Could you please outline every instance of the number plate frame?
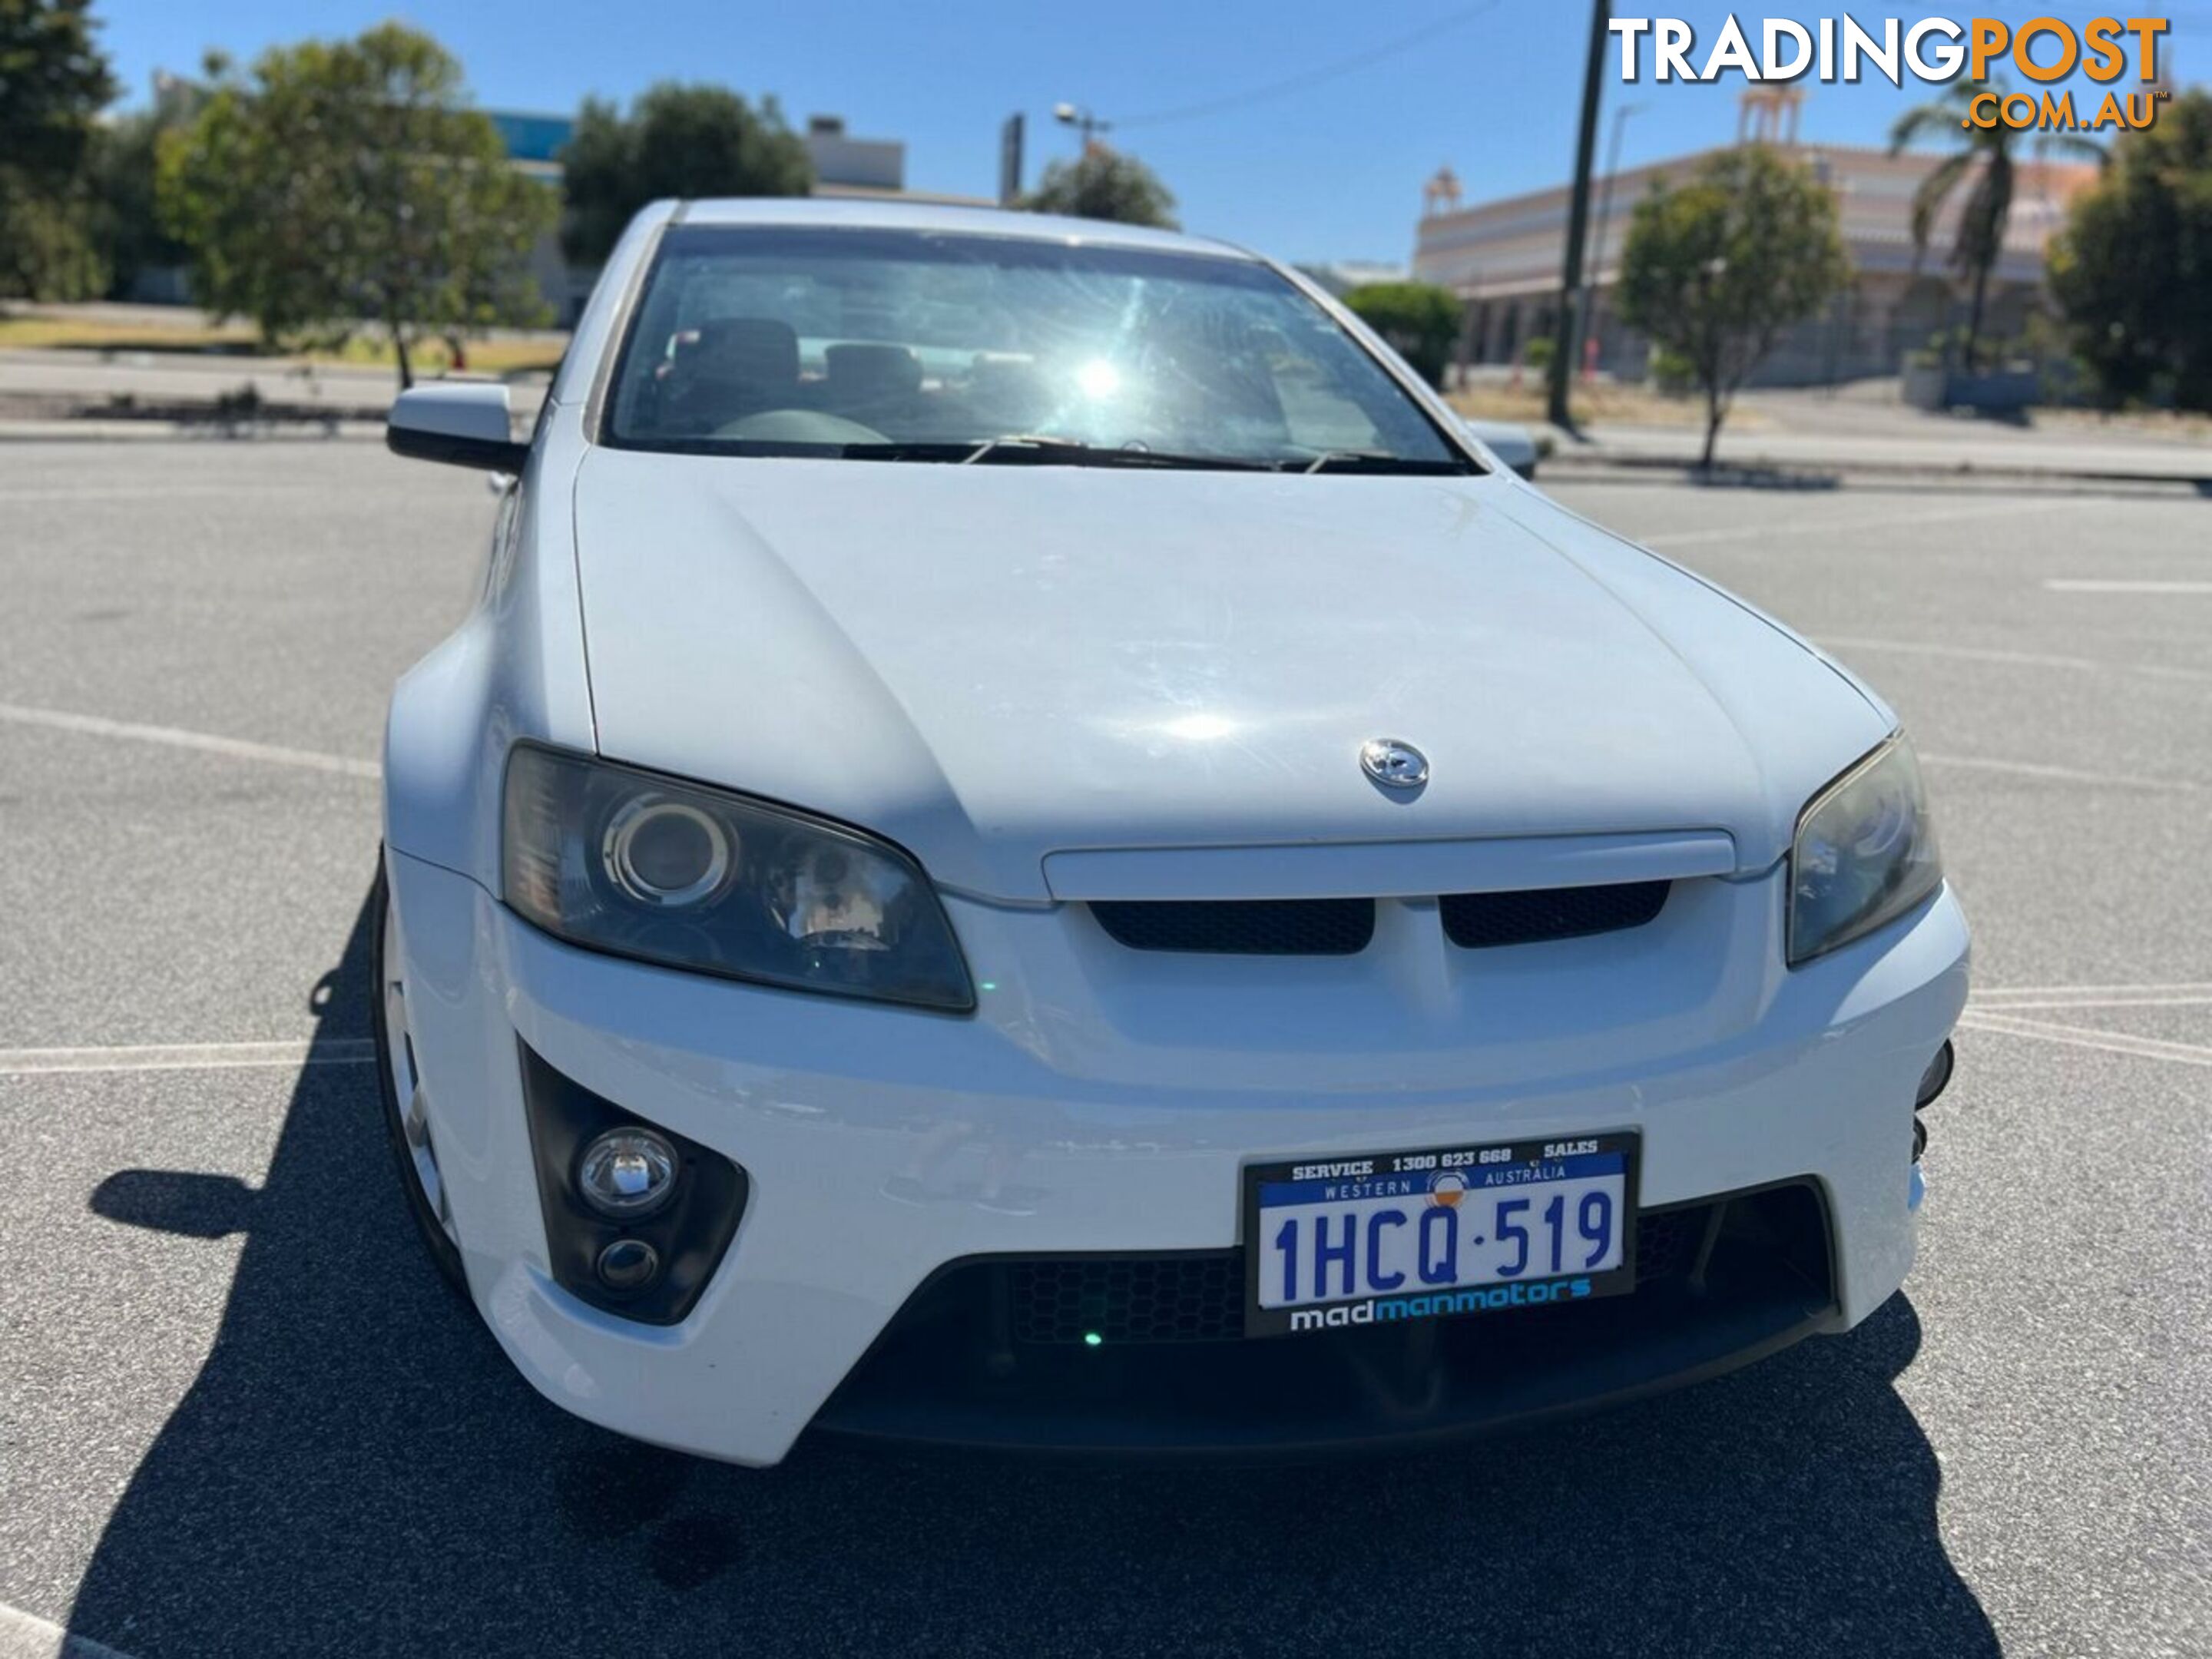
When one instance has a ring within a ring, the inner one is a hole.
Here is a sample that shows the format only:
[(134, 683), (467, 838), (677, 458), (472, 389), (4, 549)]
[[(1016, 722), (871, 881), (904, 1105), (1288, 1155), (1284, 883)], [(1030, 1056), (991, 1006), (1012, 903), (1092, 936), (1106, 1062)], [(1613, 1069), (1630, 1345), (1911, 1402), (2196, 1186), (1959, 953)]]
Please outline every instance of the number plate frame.
[[(1240, 1212), (1245, 1260), (1243, 1334), (1249, 1339), (1395, 1325), (1632, 1293), (1638, 1282), (1636, 1251), (1640, 1188), (1641, 1133), (1614, 1131), (1506, 1142), (1484, 1142), (1370, 1154), (1327, 1154), (1246, 1164), (1241, 1171)], [(1262, 1187), (1298, 1180), (1297, 1171), (1319, 1166), (1371, 1165), (1371, 1175), (1343, 1175), (1347, 1181), (1414, 1179), (1425, 1182), (1449, 1172), (1465, 1176), (1470, 1196), (1508, 1185), (1534, 1185), (1527, 1177), (1510, 1182), (1482, 1180), (1488, 1174), (1560, 1163), (1561, 1158), (1610, 1154), (1621, 1156), (1621, 1261), (1612, 1268), (1589, 1273), (1571, 1273), (1474, 1281), (1443, 1288), (1415, 1285), (1387, 1293), (1367, 1293), (1274, 1309), (1261, 1306), (1261, 1279), (1268, 1255), (1262, 1228)], [(1293, 1325), (1294, 1314), (1350, 1310), (1337, 1323)], [(1376, 1304), (1440, 1304), (1420, 1311), (1395, 1310), (1381, 1317)], [(1530, 1288), (1560, 1287), (1557, 1292), (1534, 1297)], [(1556, 1152), (1562, 1145), (1583, 1149), (1571, 1154)]]

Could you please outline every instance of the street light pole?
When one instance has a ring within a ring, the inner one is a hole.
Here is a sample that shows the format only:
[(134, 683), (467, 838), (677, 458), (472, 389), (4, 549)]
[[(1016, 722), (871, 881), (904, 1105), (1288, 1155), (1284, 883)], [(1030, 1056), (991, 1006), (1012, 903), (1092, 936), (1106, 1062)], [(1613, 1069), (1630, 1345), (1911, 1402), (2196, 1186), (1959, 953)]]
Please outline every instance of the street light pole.
[(1577, 343), (1577, 303), (1582, 283), (1584, 247), (1588, 227), (1590, 181), (1609, 20), (1609, 0), (1594, 0), (1593, 14), (1571, 204), (1563, 281), (1559, 294), (1547, 413), (1553, 423), (1571, 430), (1569, 391)]
[(1601, 310), (1599, 295), (1605, 260), (1626, 119), (1640, 111), (1642, 105), (1625, 104), (1615, 110), (1608, 146), (1608, 155), (1598, 213), (1595, 241), (1588, 276), (1583, 287), (1583, 303), (1581, 329), (1584, 341), (1597, 340), (1596, 326)]
[(1055, 104), (1054, 112), (1055, 119), (1062, 125), (1075, 128), (1079, 133), (1083, 149), (1087, 153), (1094, 142), (1095, 135), (1110, 131), (1112, 123), (1097, 117), (1089, 108), (1067, 102)]

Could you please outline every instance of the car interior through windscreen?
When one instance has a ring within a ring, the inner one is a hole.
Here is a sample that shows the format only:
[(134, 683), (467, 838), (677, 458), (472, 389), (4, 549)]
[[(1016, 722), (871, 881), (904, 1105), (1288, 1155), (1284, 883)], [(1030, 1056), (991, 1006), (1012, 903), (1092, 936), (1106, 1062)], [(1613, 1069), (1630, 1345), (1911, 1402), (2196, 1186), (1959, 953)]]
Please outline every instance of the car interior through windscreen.
[(1089, 465), (1193, 465), (1282, 471), (1479, 471), (1373, 356), (1321, 306), (1261, 260), (1004, 237), (839, 229), (678, 226), (666, 232), (629, 325), (604, 439), (621, 447), (883, 460), (1027, 460)]

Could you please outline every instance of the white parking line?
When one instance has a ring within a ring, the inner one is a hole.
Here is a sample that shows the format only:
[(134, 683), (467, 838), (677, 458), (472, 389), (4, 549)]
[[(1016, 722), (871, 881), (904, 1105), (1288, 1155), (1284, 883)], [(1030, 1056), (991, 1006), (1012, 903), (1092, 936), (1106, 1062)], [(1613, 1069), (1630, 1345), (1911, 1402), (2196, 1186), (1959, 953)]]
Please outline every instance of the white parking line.
[(2018, 1036), (2099, 1051), (2212, 1067), (2212, 1046), (2181, 1042), (2139, 1036), (2128, 1033), (2105, 1030), (1970, 1009), (1958, 1021), (1961, 1029)]
[[(42, 1074), (367, 1064), (375, 1060), (374, 1045), (368, 1038), (306, 1041), (0, 1049), (0, 1076)], [(2012, 1011), (2212, 1006), (2212, 984), (1993, 988), (1973, 993), (1968, 1015), (1991, 1024), (2045, 1026), (2050, 1023), (2012, 1020)], [(2051, 1025), (2050, 1030), (2073, 1032), (2078, 1028)]]
[(375, 1059), (374, 1043), (368, 1039), (332, 1039), (315, 1041), (0, 1049), (0, 1076), (272, 1067), (368, 1064)]
[(1923, 764), (1983, 770), (2046, 781), (2105, 787), (2133, 788), (2166, 793), (2199, 793), (2207, 787), (2189, 780), (2153, 778), (2136, 775), (2100, 773), (2052, 764), (1919, 751), (1917, 757)]
[(60, 487), (0, 489), (0, 502), (61, 502), (149, 500), (167, 500), (179, 497), (234, 497), (297, 492), (320, 486), (263, 484), (259, 485), (179, 486), (122, 486)]
[(2081, 498), (2058, 497), (2050, 499), (1997, 503), (1976, 507), (1852, 520), (1827, 519), (1813, 513), (1786, 522), (1658, 534), (1640, 538), (1642, 544), (1655, 549), (1766, 538), (1908, 528), (2003, 517), (2044, 514), (2058, 507), (2094, 504)]
[(2212, 994), (2192, 995), (2146, 996), (2111, 996), (2082, 998), (2008, 999), (1985, 1001), (1978, 996), (1972, 1000), (1984, 1012), (2050, 1011), (2212, 1006)]
[(1817, 642), (1826, 649), (1919, 655), (1987, 664), (2093, 672), (2124, 674), (2197, 683), (2212, 682), (2212, 671), (2162, 665), (2114, 662), (2065, 655), (1868, 637), (1823, 635)]
[(43, 1619), (4, 1604), (0, 1604), (0, 1659), (130, 1659), (118, 1650), (65, 1630)]
[(2212, 594), (2212, 580), (2172, 580), (2065, 579), (2050, 579), (2042, 584), (2048, 592), (2068, 593), (2188, 595)]
[(2153, 984), (2137, 982), (2120, 984), (2068, 985), (1978, 988), (1973, 993), (1976, 1002), (2019, 998), (2037, 999), (2079, 996), (2092, 997), (2143, 994), (2212, 994), (2212, 982), (2190, 982)]
[(0, 720), (81, 734), (158, 744), (238, 758), (290, 766), (371, 781), (380, 777), (380, 769), (375, 762), (262, 744), (233, 738), (175, 728), (122, 721), (72, 712), (0, 703)]
[(2212, 1006), (2212, 983), (2187, 982), (2160, 985), (2086, 986), (1976, 989), (1970, 1000), (1970, 1007), (1976, 1012), (1996, 1013), (2128, 1008)]

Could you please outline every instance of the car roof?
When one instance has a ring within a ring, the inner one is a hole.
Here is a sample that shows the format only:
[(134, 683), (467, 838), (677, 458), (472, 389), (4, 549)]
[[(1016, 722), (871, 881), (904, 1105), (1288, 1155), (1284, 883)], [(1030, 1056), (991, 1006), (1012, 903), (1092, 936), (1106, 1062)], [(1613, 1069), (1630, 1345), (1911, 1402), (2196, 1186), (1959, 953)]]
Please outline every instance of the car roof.
[(1255, 257), (1247, 251), (1213, 239), (1101, 221), (984, 207), (963, 207), (866, 198), (753, 198), (699, 200), (675, 204), (672, 222), (708, 225), (778, 225), (906, 230), (1015, 237), (1034, 240), (1152, 250), (1249, 260)]

